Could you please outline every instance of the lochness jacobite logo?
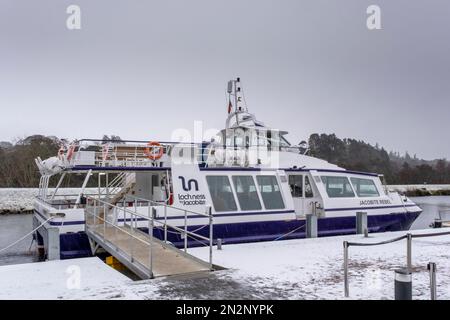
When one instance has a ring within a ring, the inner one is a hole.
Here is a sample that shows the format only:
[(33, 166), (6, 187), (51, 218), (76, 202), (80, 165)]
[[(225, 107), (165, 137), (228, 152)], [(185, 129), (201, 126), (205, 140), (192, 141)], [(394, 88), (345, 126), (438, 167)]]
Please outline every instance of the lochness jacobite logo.
[(199, 189), (198, 185), (198, 181), (194, 179), (189, 179), (186, 186), (186, 181), (185, 177), (181, 176), (177, 177), (180, 179), (181, 179), (182, 185), (183, 190), (186, 191), (191, 191), (193, 186), (195, 187), (195, 191), (198, 191)]

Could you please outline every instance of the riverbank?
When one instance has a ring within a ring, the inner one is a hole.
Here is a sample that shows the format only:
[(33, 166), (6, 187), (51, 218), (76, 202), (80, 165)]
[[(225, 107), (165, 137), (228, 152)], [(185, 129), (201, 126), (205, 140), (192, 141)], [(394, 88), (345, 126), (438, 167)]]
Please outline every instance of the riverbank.
[[(9, 214), (24, 214), (33, 212), (33, 198), (38, 195), (38, 188), (0, 188), (0, 215)], [(450, 185), (388, 185), (389, 190), (399, 192), (410, 197), (439, 196), (450, 196)], [(58, 191), (63, 195), (78, 194), (80, 189), (76, 188), (62, 188)], [(96, 192), (97, 188), (87, 188), (85, 192)], [(55, 190), (50, 187), (49, 194)]]
[(398, 192), (405, 195), (409, 197), (435, 196), (450, 196), (450, 184), (417, 184), (415, 185), (388, 185), (388, 189), (391, 191)]
[[(33, 202), (39, 191), (38, 188), (0, 188), (0, 215), (11, 214), (25, 214), (33, 212)], [(81, 190), (77, 188), (62, 188), (58, 191), (63, 195), (69, 196), (77, 193)], [(87, 188), (86, 191), (89, 192), (89, 191), (93, 192), (97, 190), (96, 188)], [(50, 188), (48, 193), (52, 193), (55, 189)]]

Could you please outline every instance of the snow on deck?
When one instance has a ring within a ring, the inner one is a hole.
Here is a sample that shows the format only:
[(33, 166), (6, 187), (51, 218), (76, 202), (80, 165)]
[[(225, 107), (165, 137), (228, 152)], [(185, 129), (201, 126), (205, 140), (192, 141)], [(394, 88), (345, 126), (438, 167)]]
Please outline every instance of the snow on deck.
[(130, 279), (103, 263), (99, 258), (87, 258), (33, 263), (14, 265), (0, 266), (0, 299), (57, 299), (74, 291), (83, 292), (87, 288), (92, 289), (97, 288), (101, 288), (107, 285), (123, 285), (132, 281)]
[[(219, 251), (215, 248), (213, 253), (214, 263), (229, 268), (225, 270), (198, 274), (194, 276), (179, 276), (132, 282), (105, 265), (91, 264), (82, 265), (82, 274), (86, 276), (82, 282), (82, 288), (68, 290), (65, 286), (67, 275), (65, 271), (68, 265), (76, 265), (88, 260), (82, 259), (30, 264), (27, 268), (20, 266), (0, 267), (0, 298), (23, 298), (94, 299), (302, 299), (344, 299), (343, 268), (343, 240), (357, 242), (374, 242), (394, 238), (407, 232), (403, 231), (371, 235), (367, 239), (360, 235), (254, 243), (248, 244), (223, 245), (223, 250)], [(372, 247), (349, 247), (350, 264), (349, 273), (351, 299), (394, 299), (394, 269), (406, 265), (406, 239), (395, 243)], [(413, 299), (429, 299), (430, 295), (428, 274), (426, 268), (427, 263), (431, 261), (437, 263), (437, 291), (438, 299), (450, 299), (450, 236), (439, 236), (435, 237), (413, 239)], [(208, 258), (208, 247), (189, 249), (189, 252), (204, 260)], [(450, 231), (450, 229), (415, 230), (411, 233), (430, 233)]]

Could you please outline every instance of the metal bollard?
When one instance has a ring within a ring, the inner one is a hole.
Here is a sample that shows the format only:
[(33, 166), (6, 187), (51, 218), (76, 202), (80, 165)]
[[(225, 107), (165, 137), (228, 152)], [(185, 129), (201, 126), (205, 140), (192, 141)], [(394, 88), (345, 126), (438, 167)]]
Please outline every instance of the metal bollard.
[(359, 234), (364, 234), (366, 229), (368, 229), (368, 223), (367, 212), (357, 212), (356, 215), (356, 233)]
[(403, 269), (399, 269), (395, 270), (395, 300), (412, 300), (412, 276), (411, 272), (409, 268), (401, 268)]
[(442, 220), (440, 218), (436, 218), (434, 221), (433, 225), (432, 223), (433, 228), (441, 228), (442, 226)]
[(306, 237), (309, 238), (316, 238), (318, 235), (318, 227), (317, 216), (313, 214), (307, 214), (306, 217)]
[(222, 240), (223, 239), (219, 238), (217, 240), (217, 250), (222, 250)]
[(436, 264), (432, 262), (429, 262), (427, 266), (427, 270), (429, 271), (430, 279), (431, 301), (432, 300), (436, 300), (437, 295), (436, 288)]
[(364, 237), (367, 238), (369, 237), (368, 233), (369, 233), (367, 228), (365, 228), (364, 231)]

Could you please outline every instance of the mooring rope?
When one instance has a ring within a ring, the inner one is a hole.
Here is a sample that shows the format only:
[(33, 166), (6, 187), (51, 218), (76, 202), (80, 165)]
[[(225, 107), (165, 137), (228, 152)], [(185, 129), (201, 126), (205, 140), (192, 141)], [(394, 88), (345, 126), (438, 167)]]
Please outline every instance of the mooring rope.
[(295, 232), (296, 231), (301, 229), (305, 227), (306, 225), (306, 223), (289, 232), (280, 236), (273, 240), (274, 241), (276, 241), (289, 235)]
[(37, 227), (22, 237), (4, 248), (0, 249), (0, 252), (2, 252), (10, 248), (28, 237), (32, 234), (37, 230), (43, 226), (43, 225), (55, 217), (52, 216), (46, 220)]

